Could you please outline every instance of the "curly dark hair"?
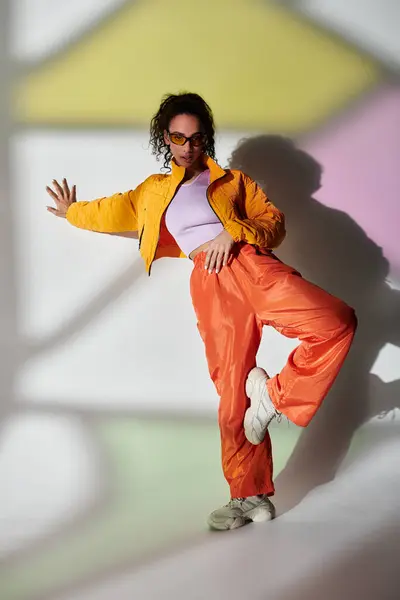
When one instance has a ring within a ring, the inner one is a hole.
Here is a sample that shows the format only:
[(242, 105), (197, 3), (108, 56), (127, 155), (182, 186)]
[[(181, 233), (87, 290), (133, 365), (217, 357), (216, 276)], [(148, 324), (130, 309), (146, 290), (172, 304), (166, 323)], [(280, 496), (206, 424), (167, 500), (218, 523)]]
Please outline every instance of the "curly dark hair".
[(152, 149), (152, 154), (156, 155), (157, 161), (162, 155), (164, 159), (163, 169), (170, 170), (169, 164), (171, 160), (172, 154), (169, 145), (166, 144), (164, 138), (164, 131), (168, 130), (170, 122), (176, 115), (185, 114), (196, 116), (200, 122), (206, 138), (204, 146), (204, 152), (208, 154), (211, 158), (215, 159), (215, 139), (214, 141), (215, 129), (213, 115), (211, 109), (201, 96), (195, 93), (188, 93), (184, 92), (176, 95), (172, 94), (168, 94), (163, 97), (162, 101), (157, 113), (153, 116), (150, 126), (150, 145)]

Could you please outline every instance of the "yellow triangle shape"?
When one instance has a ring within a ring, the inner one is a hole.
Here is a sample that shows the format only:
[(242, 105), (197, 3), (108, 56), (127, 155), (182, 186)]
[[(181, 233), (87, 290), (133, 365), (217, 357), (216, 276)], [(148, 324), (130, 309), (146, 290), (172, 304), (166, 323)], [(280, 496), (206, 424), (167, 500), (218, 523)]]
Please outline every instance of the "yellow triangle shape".
[(16, 91), (16, 119), (23, 123), (73, 125), (147, 125), (163, 94), (183, 90), (196, 91), (204, 96), (214, 110), (217, 125), (227, 128), (282, 130), (291, 133), (307, 129), (338, 111), (350, 100), (375, 84), (380, 77), (379, 68), (374, 62), (278, 5), (258, 0), (202, 0), (201, 9), (195, 11), (192, 3), (185, 0), (150, 0), (128, 5), (115, 16), (52, 62), (46, 64), (18, 83)]

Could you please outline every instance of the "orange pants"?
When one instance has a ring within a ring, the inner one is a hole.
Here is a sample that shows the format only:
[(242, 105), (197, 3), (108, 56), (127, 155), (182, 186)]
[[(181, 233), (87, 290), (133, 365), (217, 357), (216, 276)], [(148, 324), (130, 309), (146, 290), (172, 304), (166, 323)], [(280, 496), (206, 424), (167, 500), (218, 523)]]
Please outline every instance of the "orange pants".
[(234, 248), (230, 261), (219, 273), (209, 274), (204, 268), (205, 252), (195, 256), (191, 282), (191, 295), (198, 322), (199, 331), (204, 342), (210, 374), (220, 397), (219, 420), (222, 448), (222, 464), (225, 477), (230, 486), (231, 498), (274, 493), (271, 442), (268, 431), (264, 442), (256, 447), (245, 439), (243, 426), (244, 414), (249, 405), (245, 392), (245, 383), (248, 373), (256, 364), (256, 355), (260, 344), (263, 325), (270, 325), (285, 336), (299, 339), (300, 343), (290, 355), (286, 364), (280, 373), (268, 380), (267, 386), (270, 397), (277, 409), (297, 425), (306, 426), (315, 414), (334, 381), (349, 350), (356, 328), (356, 318), (353, 309), (340, 300), (302, 278), (300, 274), (282, 262), (271, 252), (260, 253), (252, 245), (238, 244)]

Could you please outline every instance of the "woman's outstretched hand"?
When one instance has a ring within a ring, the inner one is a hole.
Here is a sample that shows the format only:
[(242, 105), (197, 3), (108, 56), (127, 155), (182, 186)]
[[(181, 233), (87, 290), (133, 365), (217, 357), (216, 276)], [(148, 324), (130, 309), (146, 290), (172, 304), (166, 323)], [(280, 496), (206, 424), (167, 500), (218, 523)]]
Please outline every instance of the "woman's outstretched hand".
[(76, 202), (76, 187), (74, 184), (70, 190), (67, 180), (64, 178), (61, 185), (55, 180), (52, 182), (54, 189), (49, 186), (46, 186), (46, 190), (51, 197), (54, 201), (56, 207), (47, 206), (47, 210), (56, 216), (65, 218), (68, 209), (70, 205)]
[(227, 265), (232, 248), (234, 244), (234, 241), (231, 235), (225, 230), (224, 230), (209, 243), (206, 250), (205, 269), (211, 274), (215, 268), (216, 273), (218, 274), (222, 267)]

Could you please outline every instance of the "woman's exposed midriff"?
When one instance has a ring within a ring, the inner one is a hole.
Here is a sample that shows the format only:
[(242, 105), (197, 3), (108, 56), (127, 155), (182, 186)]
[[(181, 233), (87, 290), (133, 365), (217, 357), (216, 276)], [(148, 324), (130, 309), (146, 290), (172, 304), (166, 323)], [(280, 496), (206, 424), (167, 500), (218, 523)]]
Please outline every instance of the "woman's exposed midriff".
[(206, 251), (207, 247), (211, 240), (209, 241), (204, 243), (194, 250), (189, 254), (189, 258), (192, 260), (201, 252)]

